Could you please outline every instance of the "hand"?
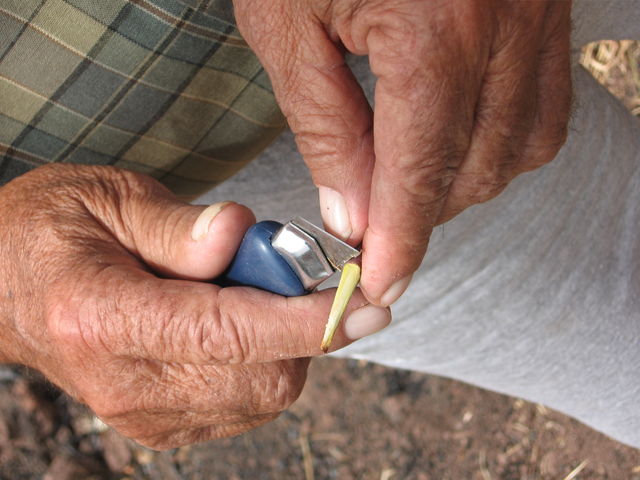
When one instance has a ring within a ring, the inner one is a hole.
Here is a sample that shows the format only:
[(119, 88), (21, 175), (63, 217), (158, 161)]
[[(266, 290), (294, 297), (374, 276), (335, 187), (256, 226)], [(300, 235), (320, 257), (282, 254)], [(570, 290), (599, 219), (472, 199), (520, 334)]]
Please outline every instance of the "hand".
[[(151, 178), (112, 168), (56, 164), (34, 170), (0, 188), (0, 329), (0, 360), (21, 363), (37, 369), (78, 400), (86, 403), (107, 423), (141, 443), (154, 448), (167, 448), (212, 438), (237, 434), (273, 419), (296, 399), (304, 385), (309, 356), (321, 354), (320, 342), (332, 298), (332, 291), (291, 299), (248, 288), (222, 288), (195, 280), (217, 277), (229, 264), (247, 228), (256, 220), (248, 208), (232, 203), (203, 207), (183, 204)], [(389, 311), (367, 305), (348, 319), (353, 322), (338, 333), (333, 348), (343, 347), (353, 339), (389, 323)], [(357, 294), (347, 315), (365, 304), (362, 294)]]
[[(570, 1), (370, 0), (234, 0), (235, 12), (241, 32), (268, 70), (276, 95), (319, 190), (323, 217), (328, 228), (352, 243), (363, 241), (363, 290), (371, 301), (387, 306), (401, 295), (424, 256), (433, 226), (445, 222), (470, 206), (496, 197), (515, 176), (551, 161), (565, 140), (571, 97), (569, 53)], [(368, 54), (372, 70), (377, 78), (374, 114), (343, 58), (343, 47), (356, 55)]]

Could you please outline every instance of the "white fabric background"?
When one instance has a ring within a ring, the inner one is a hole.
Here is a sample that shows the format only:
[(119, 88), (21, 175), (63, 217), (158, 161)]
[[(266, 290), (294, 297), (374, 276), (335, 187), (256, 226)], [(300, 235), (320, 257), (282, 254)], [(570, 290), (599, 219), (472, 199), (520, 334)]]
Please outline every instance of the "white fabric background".
[[(472, 208), (434, 232), (427, 257), (404, 297), (393, 307), (394, 321), (385, 331), (354, 344), (337, 355), (361, 358), (387, 365), (438, 374), (544, 404), (568, 414), (621, 441), (640, 448), (640, 123), (585, 71), (576, 66), (574, 80), (578, 106), (569, 140), (553, 163), (516, 179), (498, 199)], [(232, 199), (253, 208), (259, 219), (285, 220), (299, 214), (319, 223), (316, 191), (288, 132), (248, 168), (199, 200), (198, 204)], [(574, 43), (575, 47), (595, 39), (640, 38), (640, 1), (582, 0), (574, 4)], [(374, 82), (366, 69), (366, 61), (354, 59), (354, 67), (370, 94)]]

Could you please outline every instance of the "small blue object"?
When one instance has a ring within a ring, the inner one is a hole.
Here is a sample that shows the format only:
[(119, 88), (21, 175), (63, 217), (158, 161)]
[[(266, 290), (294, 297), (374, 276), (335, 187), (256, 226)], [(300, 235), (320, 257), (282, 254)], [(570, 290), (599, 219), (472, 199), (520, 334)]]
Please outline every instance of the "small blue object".
[(216, 282), (224, 286), (251, 286), (288, 297), (304, 295), (308, 293), (295, 273), (282, 256), (278, 254), (271, 244), (271, 238), (282, 226), (280, 222), (270, 221), (262, 221), (249, 228), (243, 239), (236, 255), (227, 271)]

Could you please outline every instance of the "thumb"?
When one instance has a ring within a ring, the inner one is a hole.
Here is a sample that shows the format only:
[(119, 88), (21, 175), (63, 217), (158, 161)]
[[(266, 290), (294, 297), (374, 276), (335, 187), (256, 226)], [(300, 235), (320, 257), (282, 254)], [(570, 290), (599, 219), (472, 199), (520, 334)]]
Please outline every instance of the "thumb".
[(373, 167), (372, 111), (355, 77), (345, 62), (343, 53), (329, 36), (322, 23), (309, 9), (294, 2), (255, 2), (242, 0), (234, 2), (237, 20), (244, 37), (260, 59), (269, 75), (277, 100), (296, 138), (297, 145), (311, 173), (314, 183), (319, 187), (321, 210), (327, 229), (338, 236), (353, 243), (360, 242), (366, 228), (371, 178)]
[[(121, 216), (125, 229), (116, 229), (115, 233), (121, 243), (129, 250), (138, 256), (156, 272), (176, 278), (199, 280), (211, 279), (221, 274), (227, 267), (233, 258), (247, 229), (255, 222), (255, 216), (247, 207), (231, 202), (223, 202), (207, 206), (186, 204), (169, 195), (129, 196), (120, 202)], [(118, 230), (126, 232), (118, 234)]]

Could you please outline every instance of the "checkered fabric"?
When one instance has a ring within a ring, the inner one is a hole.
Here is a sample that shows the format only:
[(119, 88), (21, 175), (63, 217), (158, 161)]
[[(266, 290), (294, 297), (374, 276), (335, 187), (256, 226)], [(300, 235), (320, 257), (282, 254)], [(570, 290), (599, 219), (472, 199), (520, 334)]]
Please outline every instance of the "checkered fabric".
[(276, 104), (267, 75), (240, 35), (235, 25), (229, 0), (0, 0), (0, 185), (30, 169), (48, 162), (67, 162), (116, 166), (143, 172), (158, 179), (183, 198), (191, 198), (207, 190), (239, 170), (272, 141), (284, 129), (285, 121)]

